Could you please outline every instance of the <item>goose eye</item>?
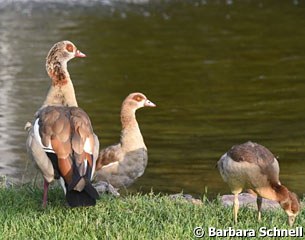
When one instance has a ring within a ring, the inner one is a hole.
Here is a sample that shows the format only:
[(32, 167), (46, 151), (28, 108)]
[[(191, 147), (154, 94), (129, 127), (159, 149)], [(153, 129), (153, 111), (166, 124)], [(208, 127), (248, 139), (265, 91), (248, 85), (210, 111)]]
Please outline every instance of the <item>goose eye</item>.
[(66, 50), (69, 52), (73, 52), (73, 48), (74, 49), (72, 44), (67, 44), (66, 46)]
[(133, 99), (137, 101), (138, 102), (142, 101), (143, 99), (143, 97), (139, 95), (136, 95), (136, 97), (135, 95)]

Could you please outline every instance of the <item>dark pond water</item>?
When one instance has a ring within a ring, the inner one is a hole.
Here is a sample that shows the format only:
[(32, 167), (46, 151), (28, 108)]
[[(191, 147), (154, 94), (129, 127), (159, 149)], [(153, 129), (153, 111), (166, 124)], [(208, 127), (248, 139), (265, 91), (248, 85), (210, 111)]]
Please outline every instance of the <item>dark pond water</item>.
[(215, 165), (220, 156), (235, 144), (250, 140), (256, 141), (268, 147), (280, 160), (282, 182), (300, 195), (304, 192), (305, 168), (305, 3), (297, 1), (144, 1), (140, 3), (129, 3), (117, 1), (94, 1), (88, 6), (85, 1), (48, 1), (44, 4), (37, 1), (0, 1), (0, 174), (6, 174), (18, 182), (26, 182), (34, 178), (34, 171), (28, 162), (25, 147), (26, 134), (23, 128), (26, 121), (32, 120), (33, 114), (42, 103), (50, 83), (44, 68), (46, 53), (55, 42), (66, 39), (73, 41), (88, 57), (84, 59), (74, 59), (68, 65), (76, 90), (79, 105), (85, 109), (91, 117), (96, 132), (99, 136), (103, 147), (117, 142), (120, 134), (119, 114), (121, 102), (130, 92), (141, 91), (157, 104), (158, 108), (140, 110), (137, 115), (149, 152), (149, 163), (144, 176), (133, 186), (132, 190), (163, 192), (183, 192), (201, 194), (206, 191), (211, 195), (229, 192), (216, 170)]

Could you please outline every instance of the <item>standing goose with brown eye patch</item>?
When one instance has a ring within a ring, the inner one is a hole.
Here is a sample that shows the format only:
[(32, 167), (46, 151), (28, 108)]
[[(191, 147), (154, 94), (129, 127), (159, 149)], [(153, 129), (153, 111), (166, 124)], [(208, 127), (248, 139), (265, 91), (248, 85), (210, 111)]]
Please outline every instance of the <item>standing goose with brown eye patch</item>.
[(95, 162), (98, 155), (99, 147), (99, 141), (93, 131), (90, 119), (84, 110), (78, 107), (72, 82), (67, 67), (67, 62), (73, 58), (78, 57), (85, 57), (85, 55), (78, 50), (72, 42), (68, 41), (62, 41), (55, 44), (51, 49), (48, 54), (46, 62), (46, 69), (51, 79), (51, 86), (42, 107), (36, 113), (33, 124), (27, 124), (28, 130), (28, 136), (26, 145), (29, 154), (43, 174), (44, 182), (43, 207), (47, 205), (47, 199), (49, 183), (56, 179), (60, 179), (65, 193), (67, 202), (71, 207), (95, 205), (98, 194), (91, 182), (95, 168)]
[(97, 160), (96, 167), (96, 175), (94, 179), (97, 182), (96, 187), (102, 191), (108, 188), (103, 185), (109, 184), (116, 188), (128, 187), (139, 177), (143, 175), (146, 167), (148, 158), (147, 155), (147, 151), (135, 114), (137, 109), (144, 107), (155, 107), (156, 105), (146, 98), (145, 94), (139, 93), (132, 93), (123, 101), (121, 109), (121, 122), (122, 126), (121, 137), (119, 144), (109, 146), (101, 151)]

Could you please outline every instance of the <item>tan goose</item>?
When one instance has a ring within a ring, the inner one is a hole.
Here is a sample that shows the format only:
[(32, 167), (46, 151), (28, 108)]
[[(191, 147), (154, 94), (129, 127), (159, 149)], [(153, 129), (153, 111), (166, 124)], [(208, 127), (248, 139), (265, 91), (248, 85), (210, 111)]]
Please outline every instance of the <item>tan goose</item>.
[(66, 199), (70, 207), (95, 205), (98, 194), (91, 184), (91, 180), (95, 169), (95, 163), (98, 153), (99, 143), (97, 138), (93, 132), (90, 120), (88, 116), (77, 104), (73, 85), (67, 70), (67, 62), (74, 57), (86, 57), (70, 41), (62, 41), (54, 45), (51, 49), (47, 57), (46, 66), (47, 71), (52, 81), (52, 83), (46, 98), (41, 108), (36, 112), (32, 127), (30, 126), (27, 141), (27, 149), (31, 158), (35, 161), (42, 173), (44, 178), (44, 183), (43, 206), (46, 207), (49, 183), (56, 179), (60, 179), (66, 195)]
[(135, 114), (137, 109), (144, 107), (155, 107), (156, 105), (146, 98), (145, 94), (139, 93), (132, 93), (126, 97), (122, 104), (121, 113), (121, 121), (122, 127), (120, 143), (108, 147), (100, 151), (96, 166), (96, 171), (95, 182), (106, 182), (110, 184), (115, 188), (128, 187), (139, 177), (144, 173), (147, 163), (147, 151)]
[(227, 182), (232, 192), (235, 196), (233, 205), (234, 221), (237, 222), (237, 217), (239, 206), (238, 195), (244, 188), (248, 188), (254, 191), (257, 195), (258, 217), (259, 221), (261, 218), (261, 212), (262, 198), (273, 200), (278, 202), (286, 213), (288, 217), (288, 224), (292, 226), (300, 210), (300, 206), (298, 198), (296, 194), (290, 191), (283, 185), (279, 182), (279, 165), (277, 160), (269, 150), (263, 146), (249, 141), (243, 144), (233, 146), (230, 150), (221, 157), (217, 164), (220, 173), (224, 181)]

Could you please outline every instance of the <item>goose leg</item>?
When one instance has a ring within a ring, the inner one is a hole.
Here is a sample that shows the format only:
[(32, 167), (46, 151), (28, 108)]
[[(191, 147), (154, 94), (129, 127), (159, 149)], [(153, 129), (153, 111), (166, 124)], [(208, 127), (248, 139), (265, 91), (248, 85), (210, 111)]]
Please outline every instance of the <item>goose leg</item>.
[(43, 200), (43, 206), (42, 204), (43, 208), (45, 208), (47, 204), (48, 192), (49, 183), (44, 179), (44, 185)]
[(239, 207), (238, 193), (234, 193), (234, 197), (233, 210), (234, 219), (234, 223), (237, 223), (237, 218)]
[(260, 196), (257, 196), (257, 200), (258, 214), (258, 221), (261, 221), (261, 213), (262, 199)]

